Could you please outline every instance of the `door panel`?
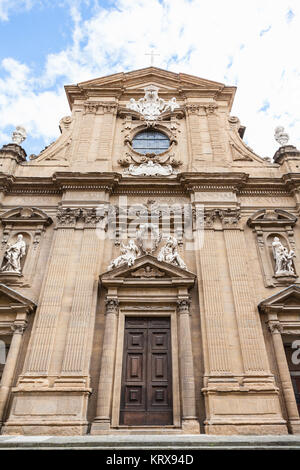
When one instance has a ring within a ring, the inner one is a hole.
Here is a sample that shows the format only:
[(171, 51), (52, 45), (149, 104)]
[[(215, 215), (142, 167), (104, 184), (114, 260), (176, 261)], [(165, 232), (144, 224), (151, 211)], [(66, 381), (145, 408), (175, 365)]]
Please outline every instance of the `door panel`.
[(172, 424), (173, 420), (172, 407), (172, 389), (170, 327), (170, 318), (127, 318), (125, 322), (123, 368), (122, 378), (121, 397), (120, 424), (131, 425), (161, 425)]

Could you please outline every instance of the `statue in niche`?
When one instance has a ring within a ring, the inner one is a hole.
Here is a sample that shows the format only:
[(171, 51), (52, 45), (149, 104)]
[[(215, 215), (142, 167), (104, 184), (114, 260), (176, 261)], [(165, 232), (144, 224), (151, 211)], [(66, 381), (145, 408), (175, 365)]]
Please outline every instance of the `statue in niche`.
[(275, 260), (275, 276), (284, 276), (295, 275), (295, 273), (292, 265), (294, 256), (296, 256), (293, 250), (289, 250), (283, 246), (278, 237), (274, 237), (272, 244), (273, 255)]
[(128, 245), (123, 245), (125, 244), (121, 243), (121, 255), (114, 259), (108, 267), (108, 270), (113, 270), (111, 269), (116, 268), (126, 264), (130, 267), (133, 265), (136, 259), (140, 254), (140, 250), (139, 249), (135, 243), (131, 238)]
[(23, 239), (23, 235), (19, 234), (16, 242), (12, 245), (8, 244), (8, 246), (5, 251), (4, 258), (5, 262), (0, 271), (3, 272), (10, 273), (21, 274), (21, 259), (25, 256), (26, 252), (26, 245)]
[(164, 247), (162, 247), (157, 257), (158, 261), (163, 261), (180, 267), (184, 269), (188, 269), (186, 265), (181, 257), (178, 252), (178, 243), (175, 237), (169, 236)]

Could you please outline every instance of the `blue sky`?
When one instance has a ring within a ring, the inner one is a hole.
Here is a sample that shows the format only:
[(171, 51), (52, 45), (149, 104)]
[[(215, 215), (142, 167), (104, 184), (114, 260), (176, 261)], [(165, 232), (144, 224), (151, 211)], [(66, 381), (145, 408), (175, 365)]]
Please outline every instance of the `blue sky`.
[(273, 137), (275, 126), (282, 125), (290, 135), (290, 143), (300, 147), (300, 62), (298, 48), (300, 41), (300, 0), (226, 0), (136, 0), (0, 0), (0, 145), (10, 142), (10, 134), (16, 125), (22, 125), (27, 129), (28, 137), (23, 144), (27, 154), (36, 154), (59, 136), (59, 120), (70, 113), (63, 88), (65, 84), (76, 83), (112, 73), (138, 69), (149, 65), (149, 57), (144, 55), (152, 48), (161, 55), (155, 57), (155, 65), (176, 72), (188, 73), (238, 87), (232, 115), (237, 115), (246, 127), (245, 141), (260, 156), (273, 156), (278, 146)]

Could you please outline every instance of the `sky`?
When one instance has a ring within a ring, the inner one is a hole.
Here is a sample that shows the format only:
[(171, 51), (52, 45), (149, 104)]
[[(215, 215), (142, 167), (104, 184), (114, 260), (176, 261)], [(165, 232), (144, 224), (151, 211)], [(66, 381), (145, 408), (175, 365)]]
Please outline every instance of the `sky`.
[(140, 69), (150, 65), (150, 58), (145, 54), (152, 50), (156, 53), (154, 65), (173, 72), (181, 72), (238, 87), (231, 115), (239, 117), (242, 125), (246, 126), (244, 141), (261, 157), (272, 157), (279, 146), (274, 139), (274, 127), (282, 125), (290, 136), (290, 144), (300, 147), (300, 0), (63, 0), (0, 0), (0, 146), (10, 142), (13, 129), (19, 124), (26, 128), (28, 136), (22, 145), (28, 155), (37, 154), (59, 136), (59, 120), (70, 113), (63, 86), (115, 73)]

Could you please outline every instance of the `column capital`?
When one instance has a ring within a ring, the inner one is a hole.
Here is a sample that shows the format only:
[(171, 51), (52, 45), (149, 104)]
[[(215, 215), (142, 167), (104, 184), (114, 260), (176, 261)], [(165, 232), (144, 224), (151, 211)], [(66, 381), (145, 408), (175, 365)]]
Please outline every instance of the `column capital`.
[(119, 302), (117, 298), (112, 298), (114, 299), (106, 299), (105, 303), (106, 307), (106, 311), (105, 314), (118, 314), (119, 306)]
[(283, 326), (281, 325), (279, 321), (269, 321), (268, 323), (268, 327), (269, 331), (273, 334), (280, 334), (280, 336), (283, 332)]
[(11, 328), (14, 333), (14, 334), (18, 334), (22, 335), (26, 329), (27, 327), (27, 321), (23, 320), (24, 321), (15, 321), (11, 327)]
[(185, 299), (179, 299), (177, 302), (177, 310), (179, 314), (189, 314), (190, 316), (190, 304), (191, 302), (189, 298)]

